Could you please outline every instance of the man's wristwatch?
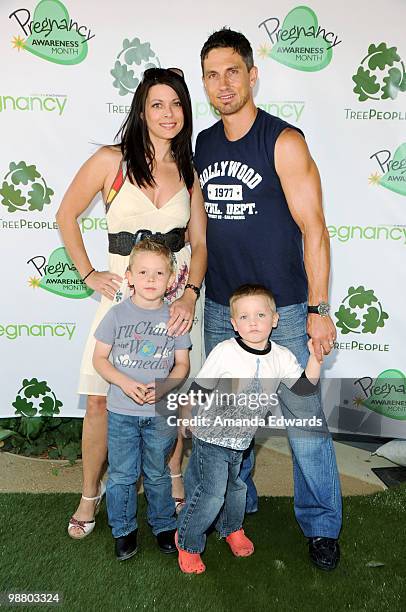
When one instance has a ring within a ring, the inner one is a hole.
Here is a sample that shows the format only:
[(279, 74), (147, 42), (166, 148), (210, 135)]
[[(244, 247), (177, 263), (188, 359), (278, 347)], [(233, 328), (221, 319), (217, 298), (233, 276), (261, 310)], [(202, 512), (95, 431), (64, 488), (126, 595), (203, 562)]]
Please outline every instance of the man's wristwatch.
[(330, 306), (330, 304), (322, 301), (317, 305), (309, 305), (308, 308), (308, 313), (311, 314), (318, 314), (323, 317), (325, 317), (329, 316)]
[(197, 298), (201, 297), (200, 296), (200, 288), (195, 285), (189, 283), (185, 285), (185, 290), (189, 288), (190, 289), (196, 294)]

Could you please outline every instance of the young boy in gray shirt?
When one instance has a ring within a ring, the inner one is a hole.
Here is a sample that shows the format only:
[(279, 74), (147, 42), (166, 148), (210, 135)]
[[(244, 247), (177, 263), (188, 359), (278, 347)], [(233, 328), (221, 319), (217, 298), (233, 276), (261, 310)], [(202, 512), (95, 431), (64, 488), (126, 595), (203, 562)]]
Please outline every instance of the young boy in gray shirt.
[(155, 415), (155, 380), (168, 379), (166, 385), (169, 389), (185, 377), (189, 369), (189, 348), (191, 344), (188, 334), (175, 337), (168, 334), (166, 325), (170, 318), (169, 309), (163, 300), (166, 291), (174, 277), (174, 261), (171, 251), (165, 246), (149, 240), (143, 240), (134, 247), (130, 255), (127, 279), (134, 288), (134, 295), (110, 309), (95, 331), (96, 343), (93, 360), (94, 367), (103, 378), (111, 383), (107, 397), (108, 421), (108, 477), (106, 493), (109, 522), (115, 542), (116, 555), (119, 560), (128, 559), (137, 552), (137, 522), (136, 517), (137, 499), (136, 484), (141, 473), (148, 505), (147, 517), (160, 549), (164, 553), (175, 552), (174, 538), (176, 523), (174, 516), (175, 507), (171, 491), (171, 481), (167, 460), (176, 439), (176, 429), (168, 426), (165, 417)]

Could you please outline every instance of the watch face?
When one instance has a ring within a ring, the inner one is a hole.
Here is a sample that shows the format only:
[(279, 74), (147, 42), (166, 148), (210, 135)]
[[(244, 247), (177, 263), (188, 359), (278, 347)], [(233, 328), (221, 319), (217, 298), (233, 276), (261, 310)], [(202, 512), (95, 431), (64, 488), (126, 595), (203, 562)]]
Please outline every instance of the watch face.
[(330, 308), (330, 306), (328, 303), (324, 302), (320, 302), (318, 309), (320, 316), (328, 316)]

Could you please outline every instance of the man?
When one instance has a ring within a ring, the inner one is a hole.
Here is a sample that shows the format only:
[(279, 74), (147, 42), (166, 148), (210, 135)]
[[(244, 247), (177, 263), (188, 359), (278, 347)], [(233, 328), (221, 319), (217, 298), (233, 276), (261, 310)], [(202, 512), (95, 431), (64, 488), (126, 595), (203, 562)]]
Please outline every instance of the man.
[[(307, 334), (312, 338), (315, 354), (319, 360), (332, 349), (336, 335), (334, 324), (328, 315), (329, 237), (324, 220), (319, 173), (300, 130), (257, 108), (252, 97), (258, 75), (249, 41), (240, 33), (224, 28), (211, 35), (202, 48), (201, 57), (204, 87), (211, 103), (220, 113), (221, 121), (199, 134), (196, 144), (195, 161), (204, 195), (208, 219), (207, 241), (208, 253), (208, 271), (206, 276), (205, 341), (207, 354), (221, 341), (234, 336), (228, 305), (229, 297), (237, 287), (246, 283), (262, 283), (274, 293), (280, 319), (272, 339), (293, 351), (302, 367), (307, 363)], [(330, 435), (289, 435), (294, 469), (295, 497), (295, 515), (309, 543), (310, 559), (321, 569), (335, 569), (339, 559), (338, 537), (341, 526), (341, 494), (333, 444)], [(247, 485), (247, 512), (255, 512), (257, 508), (257, 493), (251, 477), (254, 457), (252, 446), (243, 462), (241, 474)]]

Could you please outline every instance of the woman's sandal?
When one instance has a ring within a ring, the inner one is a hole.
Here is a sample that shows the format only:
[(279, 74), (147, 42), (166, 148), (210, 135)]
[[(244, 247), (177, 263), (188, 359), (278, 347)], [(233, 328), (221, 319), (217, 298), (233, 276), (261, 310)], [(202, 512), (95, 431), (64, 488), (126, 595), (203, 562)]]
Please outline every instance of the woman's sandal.
[[(175, 510), (176, 514), (179, 514), (182, 509), (185, 505), (186, 504), (186, 500), (183, 496), (182, 498), (177, 497), (173, 497), (175, 504)], [(171, 475), (171, 479), (178, 478), (183, 478), (182, 472), (178, 474)]]
[[(82, 539), (89, 535), (94, 530), (95, 526), (95, 518), (91, 520), (87, 521), (83, 521), (79, 520), (72, 516), (69, 522), (68, 527), (68, 535), (73, 539)], [(102, 480), (100, 482), (100, 495), (93, 497), (87, 497), (82, 494), (82, 499), (89, 501), (96, 501), (94, 512), (94, 516), (96, 516), (99, 512), (102, 499), (106, 491), (106, 487)], [(73, 535), (71, 531), (72, 528), (77, 528), (81, 530), (81, 535)]]

